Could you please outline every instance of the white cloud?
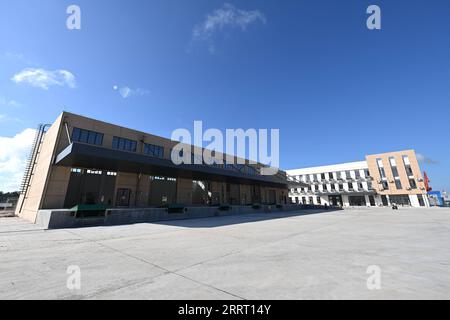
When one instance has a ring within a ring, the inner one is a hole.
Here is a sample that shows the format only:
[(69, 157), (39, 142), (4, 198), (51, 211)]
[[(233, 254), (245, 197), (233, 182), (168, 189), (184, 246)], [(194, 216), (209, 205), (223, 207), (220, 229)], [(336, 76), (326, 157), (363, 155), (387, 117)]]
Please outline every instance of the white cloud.
[(419, 162), (421, 163), (430, 165), (431, 164), (437, 164), (440, 162), (438, 161), (433, 159), (422, 154), (418, 153), (416, 155)]
[(13, 76), (11, 80), (17, 83), (24, 83), (41, 89), (48, 90), (52, 86), (67, 86), (70, 88), (74, 88), (76, 84), (76, 80), (74, 74), (66, 70), (59, 70), (51, 71), (42, 69), (28, 68)]
[(31, 129), (27, 129), (13, 137), (0, 137), (0, 191), (6, 192), (17, 191), (19, 190), (21, 182), (30, 150), (35, 134), (35, 130)]
[(207, 15), (204, 22), (196, 26), (193, 31), (192, 39), (198, 41), (209, 41), (209, 48), (212, 53), (215, 49), (212, 40), (215, 34), (226, 29), (239, 29), (242, 31), (246, 31), (248, 26), (259, 22), (266, 25), (266, 17), (260, 10), (245, 10), (239, 9), (230, 4), (225, 3), (222, 7)]
[(21, 106), (21, 104), (15, 100), (9, 99), (3, 98), (5, 97), (0, 97), (0, 104), (1, 106), (12, 107), (17, 107)]
[(138, 88), (136, 89), (132, 89), (126, 86), (124, 87), (120, 87), (116, 85), (114, 85), (113, 88), (114, 91), (118, 91), (118, 93), (125, 99), (134, 96), (142, 96), (150, 93), (149, 92), (149, 91), (144, 89)]

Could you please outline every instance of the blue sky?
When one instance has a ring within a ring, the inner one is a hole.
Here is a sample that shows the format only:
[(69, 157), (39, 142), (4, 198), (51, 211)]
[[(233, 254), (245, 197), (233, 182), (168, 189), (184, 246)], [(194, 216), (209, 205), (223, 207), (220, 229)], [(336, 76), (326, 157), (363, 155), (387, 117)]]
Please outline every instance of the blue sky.
[[(413, 148), (423, 156), (422, 168), (429, 173), (434, 189), (450, 188), (449, 108), (450, 94), (450, 2), (446, 0), (424, 1), (370, 1), (360, 0), (270, 1), (162, 0), (158, 1), (124, 0), (69, 1), (55, 0), (0, 0), (0, 190), (11, 188), (18, 177), (27, 139), (31, 136), (29, 129), (42, 122), (52, 122), (63, 109), (69, 111), (168, 137), (177, 128), (192, 128), (194, 120), (203, 120), (206, 128), (280, 128), (281, 148), (281, 167), (287, 169), (360, 160), (367, 154)], [(82, 12), (82, 30), (72, 32), (66, 28), (66, 8), (72, 4), (80, 5)], [(373, 3), (382, 9), (382, 31), (369, 31), (366, 26), (366, 8)], [(221, 14), (231, 9), (237, 19), (221, 21)], [(38, 85), (30, 80), (30, 69), (32, 79), (45, 80)], [(10, 145), (22, 146), (8, 152)]]

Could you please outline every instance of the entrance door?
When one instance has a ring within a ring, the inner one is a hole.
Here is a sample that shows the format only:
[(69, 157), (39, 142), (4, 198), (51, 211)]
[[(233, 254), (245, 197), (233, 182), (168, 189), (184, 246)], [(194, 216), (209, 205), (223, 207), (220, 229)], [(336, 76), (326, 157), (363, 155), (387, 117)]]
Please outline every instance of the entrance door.
[(349, 196), (349, 202), (350, 206), (366, 206), (366, 203), (365, 196)]
[(369, 196), (369, 198), (370, 206), (375, 207), (376, 205), (374, 196)]
[(388, 201), (387, 196), (383, 195), (381, 197), (383, 206), (389, 206), (389, 205)]
[(118, 207), (129, 207), (130, 205), (131, 190), (129, 189), (119, 189), (117, 190), (116, 205)]
[(332, 207), (333, 206), (337, 206), (342, 207), (343, 202), (342, 197), (343, 196), (329, 196), (329, 201)]
[(424, 199), (422, 195), (418, 195), (417, 197), (418, 197), (419, 204), (421, 207), (425, 207), (425, 204)]
[(276, 203), (276, 191), (274, 190), (268, 190), (267, 193), (267, 203), (271, 205), (275, 205)]

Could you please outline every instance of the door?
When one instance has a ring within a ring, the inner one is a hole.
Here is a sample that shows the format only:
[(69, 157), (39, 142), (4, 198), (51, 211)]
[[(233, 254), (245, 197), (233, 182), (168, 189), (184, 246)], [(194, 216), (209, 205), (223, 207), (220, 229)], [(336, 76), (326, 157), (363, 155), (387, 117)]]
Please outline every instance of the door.
[(375, 207), (376, 205), (374, 196), (369, 196), (369, 198), (370, 206)]
[(425, 207), (425, 204), (424, 199), (422, 195), (418, 195), (417, 197), (418, 197), (419, 204), (421, 207)]
[(119, 189), (117, 190), (116, 205), (118, 207), (129, 207), (130, 205), (131, 190), (129, 189)]
[(389, 205), (388, 201), (387, 196), (383, 195), (381, 197), (383, 206), (389, 206)]

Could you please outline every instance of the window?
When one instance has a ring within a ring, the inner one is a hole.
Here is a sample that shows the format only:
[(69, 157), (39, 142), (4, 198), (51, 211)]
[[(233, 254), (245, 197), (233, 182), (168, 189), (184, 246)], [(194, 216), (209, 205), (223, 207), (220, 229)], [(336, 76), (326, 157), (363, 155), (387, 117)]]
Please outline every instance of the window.
[(158, 146), (151, 144), (144, 144), (144, 154), (148, 155), (152, 157), (159, 158), (164, 158), (164, 147)]
[(344, 191), (344, 185), (343, 184), (339, 184), (339, 191)]
[(328, 191), (328, 188), (326, 184), (324, 184), (323, 187), (323, 191), (326, 192)]
[(321, 197), (317, 197), (317, 204), (321, 205)]
[(384, 169), (384, 165), (383, 164), (382, 159), (377, 159), (377, 163), (380, 175), (382, 179), (385, 179), (386, 178), (386, 174)]
[(389, 185), (387, 181), (382, 181), (382, 184), (383, 190), (389, 190)]
[(399, 177), (399, 173), (397, 167), (396, 161), (394, 157), (390, 157), (389, 159), (392, 171), (394, 177)]
[(403, 189), (402, 184), (400, 180), (401, 179), (397, 179), (396, 178), (395, 183), (397, 190), (399, 190)]
[(136, 152), (137, 148), (137, 142), (132, 140), (127, 139), (118, 137), (114, 137), (113, 139), (112, 148), (124, 151), (132, 152)]
[(351, 175), (350, 171), (346, 171), (345, 174), (347, 180), (351, 179)]
[(94, 145), (101, 146), (103, 143), (103, 139), (104, 135), (101, 133), (96, 132), (77, 128), (73, 128), (72, 135), (72, 141), (75, 142), (79, 142)]
[(362, 183), (359, 183), (358, 186), (359, 190), (362, 191), (364, 190), (364, 187)]
[(87, 170), (87, 174), (96, 175), (102, 175), (102, 171), (96, 170)]
[(353, 183), (348, 183), (348, 187), (349, 191), (354, 191), (354, 188)]
[(417, 185), (415, 179), (409, 179), (409, 182), (411, 189), (417, 189)]
[(326, 180), (326, 178), (325, 173), (322, 173), (321, 175), (321, 179), (322, 181)]
[(328, 176), (329, 176), (329, 180), (333, 180), (334, 178), (333, 177), (333, 173), (329, 173)]
[(411, 169), (411, 164), (408, 156), (402, 156), (406, 172), (408, 177), (410, 177), (414, 175), (413, 172), (412, 167)]
[(359, 170), (355, 170), (355, 175), (356, 179), (360, 179), (361, 178), (360, 171)]
[(331, 184), (331, 190), (335, 191), (336, 189), (336, 188), (335, 184)]

